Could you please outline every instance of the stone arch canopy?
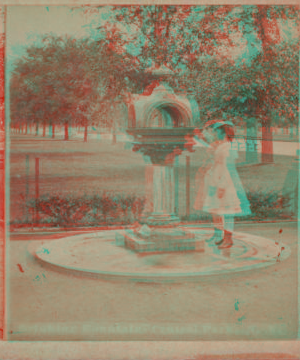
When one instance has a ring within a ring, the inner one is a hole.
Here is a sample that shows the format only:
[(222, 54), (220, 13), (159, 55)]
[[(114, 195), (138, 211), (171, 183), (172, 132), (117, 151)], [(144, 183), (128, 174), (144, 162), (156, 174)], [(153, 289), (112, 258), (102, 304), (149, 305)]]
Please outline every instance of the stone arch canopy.
[(138, 124), (142, 127), (151, 127), (151, 120), (152, 116), (155, 111), (164, 112), (170, 115), (173, 121), (173, 127), (191, 127), (193, 122), (193, 115), (191, 109), (185, 104), (178, 101), (167, 99), (162, 99), (154, 102), (145, 107), (143, 112), (141, 115), (140, 124)]
[(158, 112), (172, 119), (172, 127), (194, 127), (196, 122), (198, 121), (199, 113), (198, 106), (194, 100), (191, 100), (184, 96), (180, 96), (170, 92), (166, 88), (161, 91), (155, 91), (150, 95), (135, 95), (131, 98), (129, 116), (129, 124), (133, 127), (145, 128), (154, 127), (152, 120), (153, 115)]

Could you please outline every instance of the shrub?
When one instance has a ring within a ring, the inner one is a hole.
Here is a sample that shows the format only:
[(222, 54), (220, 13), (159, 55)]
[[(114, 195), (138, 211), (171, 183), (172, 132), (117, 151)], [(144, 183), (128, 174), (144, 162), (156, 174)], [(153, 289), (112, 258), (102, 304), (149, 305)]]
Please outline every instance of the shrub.
[[(235, 220), (257, 220), (276, 219), (280, 219), (284, 217), (291, 217), (293, 214), (288, 209), (290, 205), (291, 201), (291, 194), (282, 194), (282, 192), (273, 190), (267, 192), (263, 190), (258, 190), (256, 191), (250, 191), (247, 193), (247, 197), (250, 203), (251, 214), (246, 216), (237, 216)], [(198, 213), (200, 212), (191, 214), (189, 220), (207, 220), (211, 219), (210, 215), (206, 213)]]
[(76, 198), (69, 196), (63, 198), (59, 196), (52, 196), (48, 197), (44, 196), (39, 199), (29, 201), (28, 207), (32, 210), (38, 211), (41, 220), (45, 220), (45, 222), (55, 223), (56, 225), (63, 226), (73, 223), (77, 223), (81, 221), (84, 217), (88, 209), (88, 204), (84, 199), (80, 198)]
[(37, 200), (33, 199), (27, 203), (27, 209), (33, 212), (38, 211), (40, 220), (40, 223), (50, 223), (57, 226), (75, 226), (108, 224), (119, 223), (128, 223), (139, 220), (144, 207), (145, 200), (134, 195), (118, 194), (113, 194), (106, 191), (101, 194), (97, 194), (90, 196), (85, 196), (78, 197), (70, 195), (64, 196), (58, 195), (48, 196), (44, 196)]
[[(27, 213), (31, 213), (34, 220), (34, 212), (37, 210), (39, 214), (39, 222), (42, 224), (50, 224), (53, 226), (92, 226), (112, 224), (129, 224), (139, 220), (145, 205), (145, 199), (134, 194), (114, 193), (105, 192), (90, 196), (58, 195), (44, 196), (37, 200), (33, 199), (27, 203)], [(283, 194), (279, 191), (272, 191), (266, 192), (261, 190), (247, 192), (247, 197), (250, 203), (251, 210), (252, 214), (248, 216), (237, 216), (236, 219), (244, 220), (283, 219), (281, 218), (293, 215), (288, 210), (291, 199), (290, 194)], [(208, 220), (211, 218), (209, 214), (203, 213), (192, 213), (189, 218), (183, 218), (183, 220)], [(13, 224), (21, 224), (25, 225), (29, 223), (28, 219), (20, 219)]]
[(268, 218), (280, 218), (289, 206), (292, 197), (288, 194), (283, 195), (280, 191), (276, 191), (272, 190), (273, 191), (265, 192), (260, 190), (255, 192), (249, 192), (247, 195), (248, 201), (249, 199), (252, 214), (248, 217), (255, 218), (259, 218), (263, 219)]

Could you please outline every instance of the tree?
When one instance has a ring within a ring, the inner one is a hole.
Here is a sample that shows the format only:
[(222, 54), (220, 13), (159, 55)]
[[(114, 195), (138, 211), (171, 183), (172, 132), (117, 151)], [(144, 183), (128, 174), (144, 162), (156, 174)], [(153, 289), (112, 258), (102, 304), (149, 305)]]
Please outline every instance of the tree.
[[(144, 70), (154, 64), (158, 66), (164, 65), (178, 72), (189, 68), (200, 56), (216, 54), (219, 44), (233, 45), (228, 34), (220, 30), (219, 25), (223, 15), (230, 12), (230, 8), (220, 9), (214, 6), (206, 7), (179, 6), (167, 5), (160, 6), (154, 5), (149, 6), (132, 5), (128, 6), (114, 6), (109, 9), (111, 15), (106, 22), (97, 27), (98, 32), (97, 37), (108, 44), (110, 49), (121, 55), (128, 65), (128, 56), (132, 60), (131, 65), (139, 71)], [(83, 7), (85, 12), (95, 12), (95, 7)], [(207, 8), (208, 13), (204, 13), (204, 8)], [(91, 29), (91, 35), (95, 30)]]
[(80, 118), (86, 122), (86, 113), (94, 103), (98, 95), (97, 91), (100, 71), (97, 65), (99, 61), (97, 44), (87, 39), (75, 39), (68, 37), (61, 37), (49, 36), (43, 38), (43, 46), (32, 46), (28, 48), (26, 56), (16, 62), (11, 81), (11, 117), (14, 122), (26, 121), (26, 123), (35, 123), (37, 127), (42, 122), (47, 122), (54, 125), (62, 123), (65, 127), (65, 140), (68, 140), (68, 125), (73, 123)]
[[(256, 117), (261, 119), (262, 129), (262, 162), (273, 162), (273, 148), (272, 135), (270, 128), (272, 121), (272, 115), (273, 101), (276, 97), (276, 91), (274, 85), (271, 81), (276, 68), (277, 55), (276, 54), (276, 45), (280, 44), (281, 40), (280, 36), (279, 25), (280, 20), (284, 21), (288, 19), (296, 24), (299, 24), (299, 8), (296, 6), (247, 6), (241, 7), (240, 14), (235, 19), (239, 26), (243, 35), (244, 36), (250, 33), (255, 33), (258, 41), (260, 42), (261, 52), (252, 60), (252, 64), (256, 67), (260, 69), (259, 77), (256, 81), (260, 83), (256, 90)], [(237, 7), (230, 7), (233, 11)], [(229, 21), (224, 17), (224, 22)], [(294, 92), (297, 90), (295, 86)]]
[(199, 102), (202, 106), (204, 117), (209, 111), (213, 117), (218, 113), (226, 114), (234, 118), (244, 118), (247, 124), (247, 119), (251, 119), (257, 116), (260, 117), (260, 113), (257, 114), (257, 107), (263, 114), (271, 105), (272, 111), (285, 116), (285, 118), (271, 118), (271, 125), (276, 125), (287, 126), (286, 118), (293, 124), (297, 123), (298, 110), (298, 81), (299, 77), (298, 62), (299, 57), (298, 52), (298, 41), (291, 43), (283, 43), (274, 49), (275, 56), (274, 67), (267, 81), (272, 85), (272, 91), (268, 99), (270, 103), (259, 103), (260, 93), (266, 90), (267, 83), (261, 75), (263, 70), (260, 60), (254, 61), (249, 65), (243, 64), (236, 66), (224, 60), (222, 64), (220, 62), (216, 63), (207, 62), (205, 67), (203, 63), (192, 75), (194, 81), (200, 83), (205, 86), (205, 93), (201, 93), (197, 94)]
[[(218, 53), (218, 47), (221, 43), (233, 46), (230, 40), (230, 33), (241, 33), (245, 39), (249, 39), (251, 33), (260, 45), (260, 52), (251, 59), (252, 65), (260, 70), (260, 82), (256, 75), (257, 85), (253, 96), (248, 91), (247, 100), (249, 106), (256, 106), (256, 118), (260, 119), (263, 131), (263, 135), (262, 154), (262, 162), (273, 162), (273, 156), (272, 135), (270, 131), (274, 101), (278, 95), (273, 75), (277, 67), (276, 63), (278, 59), (276, 46), (281, 43), (279, 27), (279, 22), (288, 20), (299, 25), (299, 9), (295, 6), (201, 6), (202, 17), (197, 16), (197, 7), (179, 7), (178, 16), (174, 14), (168, 15), (173, 7), (151, 7), (151, 14), (148, 22), (145, 18), (145, 11), (139, 7), (130, 7), (120, 11), (119, 20), (128, 22), (135, 21), (140, 23), (140, 27), (148, 40), (147, 29), (150, 23), (155, 30), (150, 32), (150, 40), (146, 41), (141, 53), (153, 58), (159, 62), (163, 61), (171, 64), (177, 58), (178, 63), (191, 69), (196, 65), (200, 55)], [(290, 107), (291, 102), (295, 101), (296, 86), (292, 94), (285, 106)], [(170, 29), (182, 29), (183, 33), (174, 31), (175, 36), (172, 37)], [(241, 96), (241, 104), (244, 104), (245, 96)], [(190, 19), (200, 19), (191, 24)], [(285, 79), (281, 76), (282, 85)], [(166, 12), (163, 18), (162, 12)], [(247, 90), (244, 85), (243, 91)]]
[(276, 48), (276, 57), (274, 63), (273, 75), (270, 80), (270, 82), (272, 89), (270, 100), (274, 115), (272, 118), (272, 124), (284, 126), (293, 125), (298, 125), (299, 107), (299, 63), (299, 41), (298, 39), (292, 43), (283, 42)]
[[(110, 48), (126, 57), (129, 53), (134, 54), (133, 58), (138, 68), (145, 69), (154, 63), (159, 65), (164, 64), (179, 73), (184, 70), (187, 78), (191, 80), (191, 74), (195, 74), (195, 69), (201, 69), (203, 60), (206, 60), (207, 56), (211, 57), (210, 66), (214, 61), (223, 62), (220, 49), (225, 47), (229, 56), (232, 49), (236, 46), (232, 40), (232, 35), (239, 34), (252, 46), (261, 50), (248, 54), (244, 60), (250, 62), (259, 72), (260, 81), (255, 84), (255, 95), (250, 95), (249, 84), (246, 92), (245, 84), (239, 89), (248, 93), (245, 101), (245, 96), (236, 97), (242, 106), (248, 102), (249, 107), (256, 107), (255, 116), (260, 119), (263, 126), (263, 137), (268, 137), (268, 141), (263, 143), (263, 161), (272, 161), (272, 149), (267, 149), (267, 145), (272, 145), (270, 134), (273, 87), (270, 82), (276, 67), (276, 46), (281, 42), (278, 22), (287, 20), (297, 23), (299, 19), (298, 14), (298, 7), (293, 6), (184, 6), (122, 6), (112, 7), (115, 16), (114, 20), (110, 19), (106, 24), (98, 28), (100, 37), (109, 42)], [(176, 82), (181, 86), (183, 91), (197, 93), (199, 85), (192, 81), (194, 89), (189, 82), (180, 80)], [(207, 90), (201, 92), (204, 97)]]

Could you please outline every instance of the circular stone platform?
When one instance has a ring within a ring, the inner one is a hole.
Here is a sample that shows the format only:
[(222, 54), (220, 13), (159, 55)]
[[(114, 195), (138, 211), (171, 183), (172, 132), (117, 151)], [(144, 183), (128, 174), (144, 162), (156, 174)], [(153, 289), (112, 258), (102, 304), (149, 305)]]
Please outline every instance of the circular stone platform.
[[(160, 253), (137, 253), (116, 245), (115, 240), (116, 229), (72, 236), (48, 242), (34, 250), (36, 258), (54, 268), (67, 271), (79, 275), (124, 280), (157, 282), (166, 281), (171, 282), (191, 280), (210, 275), (227, 274), (250, 270), (275, 264), (276, 262), (285, 260), (290, 254), (290, 249), (285, 245), (276, 243), (272, 240), (250, 234), (234, 232), (234, 246), (228, 249), (220, 250), (214, 244), (210, 245), (206, 243), (204, 251), (195, 251)], [(202, 236), (205, 240), (213, 235), (213, 229), (194, 227), (181, 227)]]

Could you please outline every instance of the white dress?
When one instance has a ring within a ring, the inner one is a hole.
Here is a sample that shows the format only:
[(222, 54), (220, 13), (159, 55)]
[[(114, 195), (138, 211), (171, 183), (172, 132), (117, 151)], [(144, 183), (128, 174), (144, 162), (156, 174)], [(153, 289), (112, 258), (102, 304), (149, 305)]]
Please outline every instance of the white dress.
[(200, 170), (203, 180), (199, 187), (198, 193), (196, 197), (194, 208), (197, 210), (202, 210), (209, 213), (219, 215), (247, 215), (251, 214), (250, 205), (235, 166), (235, 161), (237, 157), (237, 151), (231, 150), (231, 146), (230, 142), (215, 143), (212, 149), (214, 149), (212, 165), (207, 167), (204, 173)]

